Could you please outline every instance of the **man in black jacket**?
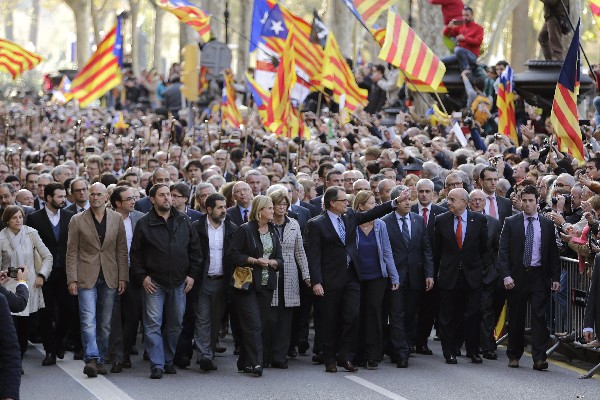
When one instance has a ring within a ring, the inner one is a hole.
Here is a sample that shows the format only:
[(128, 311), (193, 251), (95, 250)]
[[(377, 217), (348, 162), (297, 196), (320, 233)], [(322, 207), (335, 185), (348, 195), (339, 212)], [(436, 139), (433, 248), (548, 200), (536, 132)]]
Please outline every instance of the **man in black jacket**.
[(22, 368), (21, 363), (21, 356), (16, 331), (14, 327), (7, 300), (4, 295), (0, 294), (0, 322), (0, 399), (11, 399), (18, 400), (20, 391), (21, 373)]
[[(65, 270), (68, 230), (69, 222), (74, 214), (65, 209), (66, 192), (64, 186), (59, 183), (52, 182), (45, 186), (43, 196), (45, 207), (31, 214), (27, 220), (27, 224), (38, 231), (40, 237), (53, 256), (53, 263), (52, 272), (47, 281), (42, 288), (46, 305), (40, 312), (40, 324), (46, 356), (42, 363), (43, 367), (56, 364), (56, 357), (62, 359), (64, 355), (63, 342), (69, 328), (79, 332), (79, 319), (73, 316), (80, 314), (75, 312), (78, 308), (77, 302), (74, 297), (69, 295), (67, 285), (66, 268)], [(80, 183), (87, 185), (86, 181)]]
[(165, 184), (155, 184), (148, 193), (154, 207), (138, 221), (134, 233), (130, 252), (131, 276), (143, 285), (143, 296), (144, 329), (146, 350), (151, 363), (151, 378), (156, 379), (162, 378), (163, 371), (168, 374), (176, 374), (173, 362), (175, 350), (180, 333), (186, 301), (185, 296), (191, 289), (198, 274), (198, 269), (202, 262), (202, 254), (198, 237), (188, 217), (172, 208), (169, 186)]
[(217, 366), (213, 362), (220, 324), (226, 304), (227, 277), (231, 276), (231, 264), (227, 252), (229, 246), (238, 227), (227, 218), (225, 197), (217, 193), (208, 196), (206, 200), (206, 207), (207, 213), (201, 216), (193, 225), (199, 236), (202, 252), (205, 255), (199, 276), (199, 281), (195, 283), (200, 287), (195, 310), (196, 321), (195, 326), (195, 343), (198, 350), (198, 362), (203, 371), (217, 370)]

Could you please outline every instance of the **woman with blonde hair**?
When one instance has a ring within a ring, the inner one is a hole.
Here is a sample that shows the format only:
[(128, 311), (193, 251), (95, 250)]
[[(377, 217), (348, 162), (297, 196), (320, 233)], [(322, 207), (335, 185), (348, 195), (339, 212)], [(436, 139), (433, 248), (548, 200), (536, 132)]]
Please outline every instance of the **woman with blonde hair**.
[[(382, 312), (384, 295), (389, 286), (393, 290), (397, 290), (399, 286), (399, 276), (395, 266), (386, 224), (377, 218), (376, 220), (362, 224), (357, 227), (357, 243), (359, 259), (358, 269), (361, 279), (360, 342), (358, 348), (362, 349), (356, 356), (355, 365), (364, 365), (368, 369), (377, 369), (383, 352)], [(375, 207), (376, 203), (374, 193), (365, 189), (356, 194), (352, 205), (353, 211), (366, 212)]]
[(270, 316), (273, 293), (277, 286), (277, 280), (276, 271), (283, 267), (284, 263), (280, 241), (275, 228), (271, 221), (273, 220), (273, 202), (268, 196), (257, 195), (253, 200), (248, 222), (240, 226), (230, 247), (230, 251), (234, 274), (237, 267), (250, 267), (252, 271), (252, 285), (246, 290), (232, 288), (233, 294), (233, 303), (236, 308), (242, 333), (242, 342), (239, 358), (237, 362), (238, 371), (251, 373), (257, 376), (262, 376), (264, 363), (263, 344), (263, 339), (270, 334), (265, 328), (272, 317)]
[[(45, 306), (42, 290), (42, 287), (50, 275), (52, 269), (53, 257), (35, 229), (23, 225), (24, 213), (20, 206), (10, 205), (5, 208), (2, 218), (5, 227), (0, 233), (0, 266), (3, 271), (10, 269), (26, 267), (29, 272), (27, 282), (30, 292), (27, 305), (22, 312), (13, 314), (13, 319), (17, 334), (22, 357), (27, 349), (29, 335), (35, 327), (37, 322), (38, 311)], [(14, 293), (19, 281), (12, 279), (3, 284), (7, 289)], [(35, 251), (40, 255), (41, 265), (35, 268)]]
[(412, 206), (418, 202), (418, 194), (417, 190), (416, 185), (419, 180), (418, 176), (413, 174), (409, 174), (403, 179), (402, 184), (406, 186), (410, 189), (410, 196), (409, 201)]

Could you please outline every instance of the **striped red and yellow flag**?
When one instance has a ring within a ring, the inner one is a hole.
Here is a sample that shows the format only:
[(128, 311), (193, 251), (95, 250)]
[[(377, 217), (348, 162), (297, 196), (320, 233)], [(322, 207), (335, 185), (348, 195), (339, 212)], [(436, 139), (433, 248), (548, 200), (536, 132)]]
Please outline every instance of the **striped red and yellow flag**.
[(237, 128), (242, 124), (243, 120), (236, 103), (236, 97), (234, 85), (234, 80), (232, 72), (229, 68), (224, 71), (224, 85), (221, 106), (221, 110), (222, 126), (224, 127), (228, 125)]
[(122, 64), (122, 42), (123, 44), (121, 19), (119, 18), (117, 23), (109, 32), (98, 46), (95, 52), (73, 80), (71, 84), (71, 93), (79, 102), (80, 107), (83, 108), (99, 98), (122, 82), (121, 66)]
[(390, 10), (388, 14), (385, 40), (378, 57), (400, 68), (412, 76), (430, 86), (433, 90), (437, 90), (442, 80), (446, 70), (445, 66), (437, 56), (426, 45), (410, 27), (406, 22)]
[(173, 14), (183, 23), (192, 27), (200, 34), (202, 41), (206, 43), (210, 40), (210, 15), (208, 14), (192, 3), (186, 0), (160, 0), (157, 5)]
[[(409, 90), (424, 93), (430, 93), (447, 94), (448, 90), (443, 82), (441, 82), (437, 89), (434, 89), (429, 85), (405, 72), (399, 74), (396, 86), (401, 87), (406, 83)], [(409, 80), (407, 80), (407, 76)]]
[(341, 95), (346, 95), (345, 105), (349, 110), (354, 111), (358, 107), (365, 107), (368, 102), (367, 100), (368, 94), (367, 90), (359, 88), (354, 76), (342, 55), (333, 33), (329, 32), (326, 45), (324, 50), (325, 54), (325, 58), (323, 70), (323, 86), (332, 90), (334, 99), (339, 104)]
[(600, 0), (589, 0), (590, 6), (591, 11), (595, 20), (596, 25), (600, 30)]
[(579, 43), (580, 21), (578, 21), (575, 32), (567, 53), (558, 79), (553, 102), (551, 116), (551, 122), (557, 137), (558, 148), (562, 152), (568, 152), (581, 163), (584, 161), (583, 139), (580, 132), (577, 104), (577, 96), (579, 91), (580, 75), (580, 58)]
[(294, 43), (291, 36), (288, 36), (283, 49), (283, 53), (278, 66), (274, 83), (269, 101), (267, 105), (267, 122), (265, 125), (273, 132), (279, 135), (290, 137), (295, 137), (299, 135), (300, 127), (300, 122), (298, 118), (295, 114), (290, 99), (290, 92), (296, 83), (297, 79), (295, 60)]
[(207, 89), (208, 91), (209, 83), (207, 77), (208, 72), (208, 68), (204, 66), (200, 67), (199, 83), (199, 87), (198, 94), (200, 95), (206, 91)]
[(507, 66), (505, 70), (500, 76), (499, 80), (496, 104), (498, 109), (498, 131), (511, 139), (516, 146), (519, 142), (516, 127), (516, 118), (514, 101), (513, 80), (514, 75), (511, 67)]
[(24, 72), (34, 68), (44, 59), (39, 55), (27, 50), (21, 46), (5, 39), (0, 39), (0, 72), (8, 72), (14, 80)]
[(379, 16), (393, 5), (399, 1), (397, 0), (343, 0), (346, 5), (364, 26), (369, 27), (373, 26), (376, 22)]
[(371, 29), (371, 33), (378, 44), (382, 47), (384, 43), (386, 35), (386, 29), (384, 26), (383, 28), (375, 29)]

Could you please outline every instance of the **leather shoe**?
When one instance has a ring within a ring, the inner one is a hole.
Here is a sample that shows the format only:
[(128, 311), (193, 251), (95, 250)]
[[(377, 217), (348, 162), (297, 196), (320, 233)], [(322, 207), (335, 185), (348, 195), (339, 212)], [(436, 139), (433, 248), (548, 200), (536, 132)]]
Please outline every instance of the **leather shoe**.
[(166, 365), (165, 364), (164, 369), (165, 374), (177, 374), (177, 371), (174, 365)]
[(45, 358), (42, 362), (42, 366), (48, 366), (55, 365), (56, 363), (56, 356), (52, 353), (47, 353)]
[(415, 346), (409, 346), (409, 354), (415, 354), (417, 352)]
[(97, 373), (100, 375), (106, 375), (108, 372), (103, 363), (98, 362), (96, 363)]
[(219, 342), (217, 342), (215, 348), (215, 352), (218, 353), (222, 353), (226, 352), (226, 348), (222, 346), (221, 346)]
[(200, 369), (204, 371), (209, 372), (207, 371), (217, 370), (217, 366), (214, 364), (212, 360), (206, 358), (202, 358), (198, 360), (198, 362), (200, 365)]
[(344, 368), (346, 371), (351, 372), (357, 372), (358, 370), (359, 369), (355, 366), (349, 361), (342, 361), (337, 363), (337, 366)]
[(474, 355), (467, 358), (470, 358), (471, 362), (475, 364), (482, 364), (482, 358), (478, 355)]
[(318, 364), (323, 364), (324, 362), (323, 358), (323, 354), (321, 353), (319, 353), (312, 356), (312, 362)]
[(84, 356), (83, 350), (78, 350), (74, 352), (73, 360), (83, 360), (83, 356)]
[(451, 356), (446, 357), (446, 364), (457, 364), (457, 361), (456, 356), (453, 355)]
[(416, 352), (417, 354), (426, 355), (431, 355), (433, 354), (432, 350), (427, 347), (429, 346), (424, 346), (422, 347), (418, 347), (416, 348)]
[(493, 351), (487, 351), (483, 352), (483, 358), (490, 360), (497, 360), (498, 357), (497, 356), (496, 352), (492, 350)]
[(539, 361), (535, 361), (533, 365), (533, 369), (536, 370), (540, 371), (547, 370), (548, 368), (548, 364), (546, 361), (540, 360)]
[(127, 368), (128, 369), (132, 368), (132, 364), (130, 355), (125, 355), (123, 363), (123, 368)]
[(408, 359), (404, 358), (401, 358), (397, 363), (397, 368), (408, 368)]
[(335, 364), (336, 363), (328, 363), (327, 362), (325, 371), (331, 373), (337, 373), (337, 368)]
[(508, 367), (511, 368), (519, 368), (519, 360), (517, 359), (509, 359)]
[(111, 373), (120, 373), (123, 371), (123, 367), (122, 363), (118, 362), (114, 362), (110, 370)]
[(240, 348), (236, 346), (234, 349), (233, 354), (236, 355), (240, 355)]
[(366, 368), (369, 370), (377, 370), (378, 368), (379, 363), (377, 361), (373, 360), (370, 360), (366, 362)]
[(310, 344), (305, 340), (300, 340), (298, 343), (298, 353), (302, 355), (305, 355), (307, 350), (310, 348)]
[(157, 367), (152, 369), (150, 377), (152, 379), (161, 379), (163, 375), (163, 373), (162, 369)]
[(271, 368), (280, 369), (288, 369), (288, 365), (287, 363), (273, 362), (271, 364)]
[(93, 359), (86, 363), (83, 372), (86, 375), (90, 378), (94, 378), (97, 377), (98, 372), (97, 371), (97, 366), (96, 361), (97, 360)]
[(176, 362), (177, 366), (182, 369), (185, 369), (191, 365), (191, 361), (189, 357), (185, 356), (180, 356)]
[(287, 352), (288, 357), (292, 358), (296, 358), (298, 354), (296, 348), (294, 347), (290, 347), (288, 350), (288, 354)]
[(64, 350), (60, 350), (56, 352), (56, 356), (57, 358), (62, 360), (63, 359), (65, 354)]

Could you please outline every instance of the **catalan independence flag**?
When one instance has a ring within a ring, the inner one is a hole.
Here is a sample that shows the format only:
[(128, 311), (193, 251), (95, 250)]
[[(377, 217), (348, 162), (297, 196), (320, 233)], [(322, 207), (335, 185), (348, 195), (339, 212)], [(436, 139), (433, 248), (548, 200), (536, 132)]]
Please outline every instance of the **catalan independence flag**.
[(596, 24), (596, 25), (600, 30), (600, 0), (589, 0), (590, 6), (591, 11), (594, 17)]
[(415, 92), (430, 93), (447, 94), (448, 90), (443, 82), (441, 82), (437, 89), (434, 89), (429, 85), (405, 72), (403, 73), (401, 72), (398, 77), (396, 85), (401, 88), (405, 83), (408, 89)]
[(95, 52), (73, 80), (71, 84), (71, 95), (78, 100), (81, 108), (85, 107), (95, 100), (99, 98), (122, 82), (122, 78), (121, 69), (123, 64), (122, 59), (123, 54), (122, 50), (123, 42), (121, 17), (119, 17), (117, 23), (109, 32), (98, 46)]
[(498, 110), (498, 131), (511, 139), (516, 146), (519, 142), (516, 127), (516, 116), (515, 111), (513, 83), (514, 74), (511, 67), (508, 65), (499, 78), (497, 97), (496, 103)]
[(570, 45), (558, 79), (553, 102), (551, 116), (551, 123), (557, 135), (558, 148), (562, 152), (568, 152), (581, 163), (584, 161), (583, 142), (579, 127), (577, 103), (577, 96), (579, 91), (580, 77), (580, 52), (579, 48), (580, 28), (580, 21), (578, 21), (573, 38)]
[(183, 23), (193, 27), (200, 35), (202, 41), (206, 43), (210, 40), (210, 16), (194, 4), (186, 0), (159, 0), (158, 4), (160, 7), (173, 14)]
[(388, 14), (385, 41), (379, 54), (379, 58), (388, 62), (428, 85), (434, 90), (438, 89), (446, 70), (445, 66), (437, 56), (426, 45), (410, 27), (406, 22), (390, 10)]
[(10, 41), (4, 39), (0, 39), (0, 72), (8, 72), (14, 80), (24, 72), (34, 68), (44, 59), (39, 55), (31, 52), (19, 45)]
[(233, 75), (231, 69), (226, 69), (224, 72), (224, 85), (221, 105), (222, 125), (224, 126), (228, 125), (233, 127), (238, 128), (243, 121), (239, 110), (237, 107)]
[(270, 100), (270, 94), (258, 84), (252, 76), (247, 72), (246, 75), (247, 85), (250, 93), (257, 107), (259, 115), (260, 115), (264, 125), (267, 123), (267, 106)]
[(375, 24), (379, 16), (393, 5), (399, 1), (397, 0), (340, 0), (348, 7), (361, 23), (363, 25), (368, 28)]

